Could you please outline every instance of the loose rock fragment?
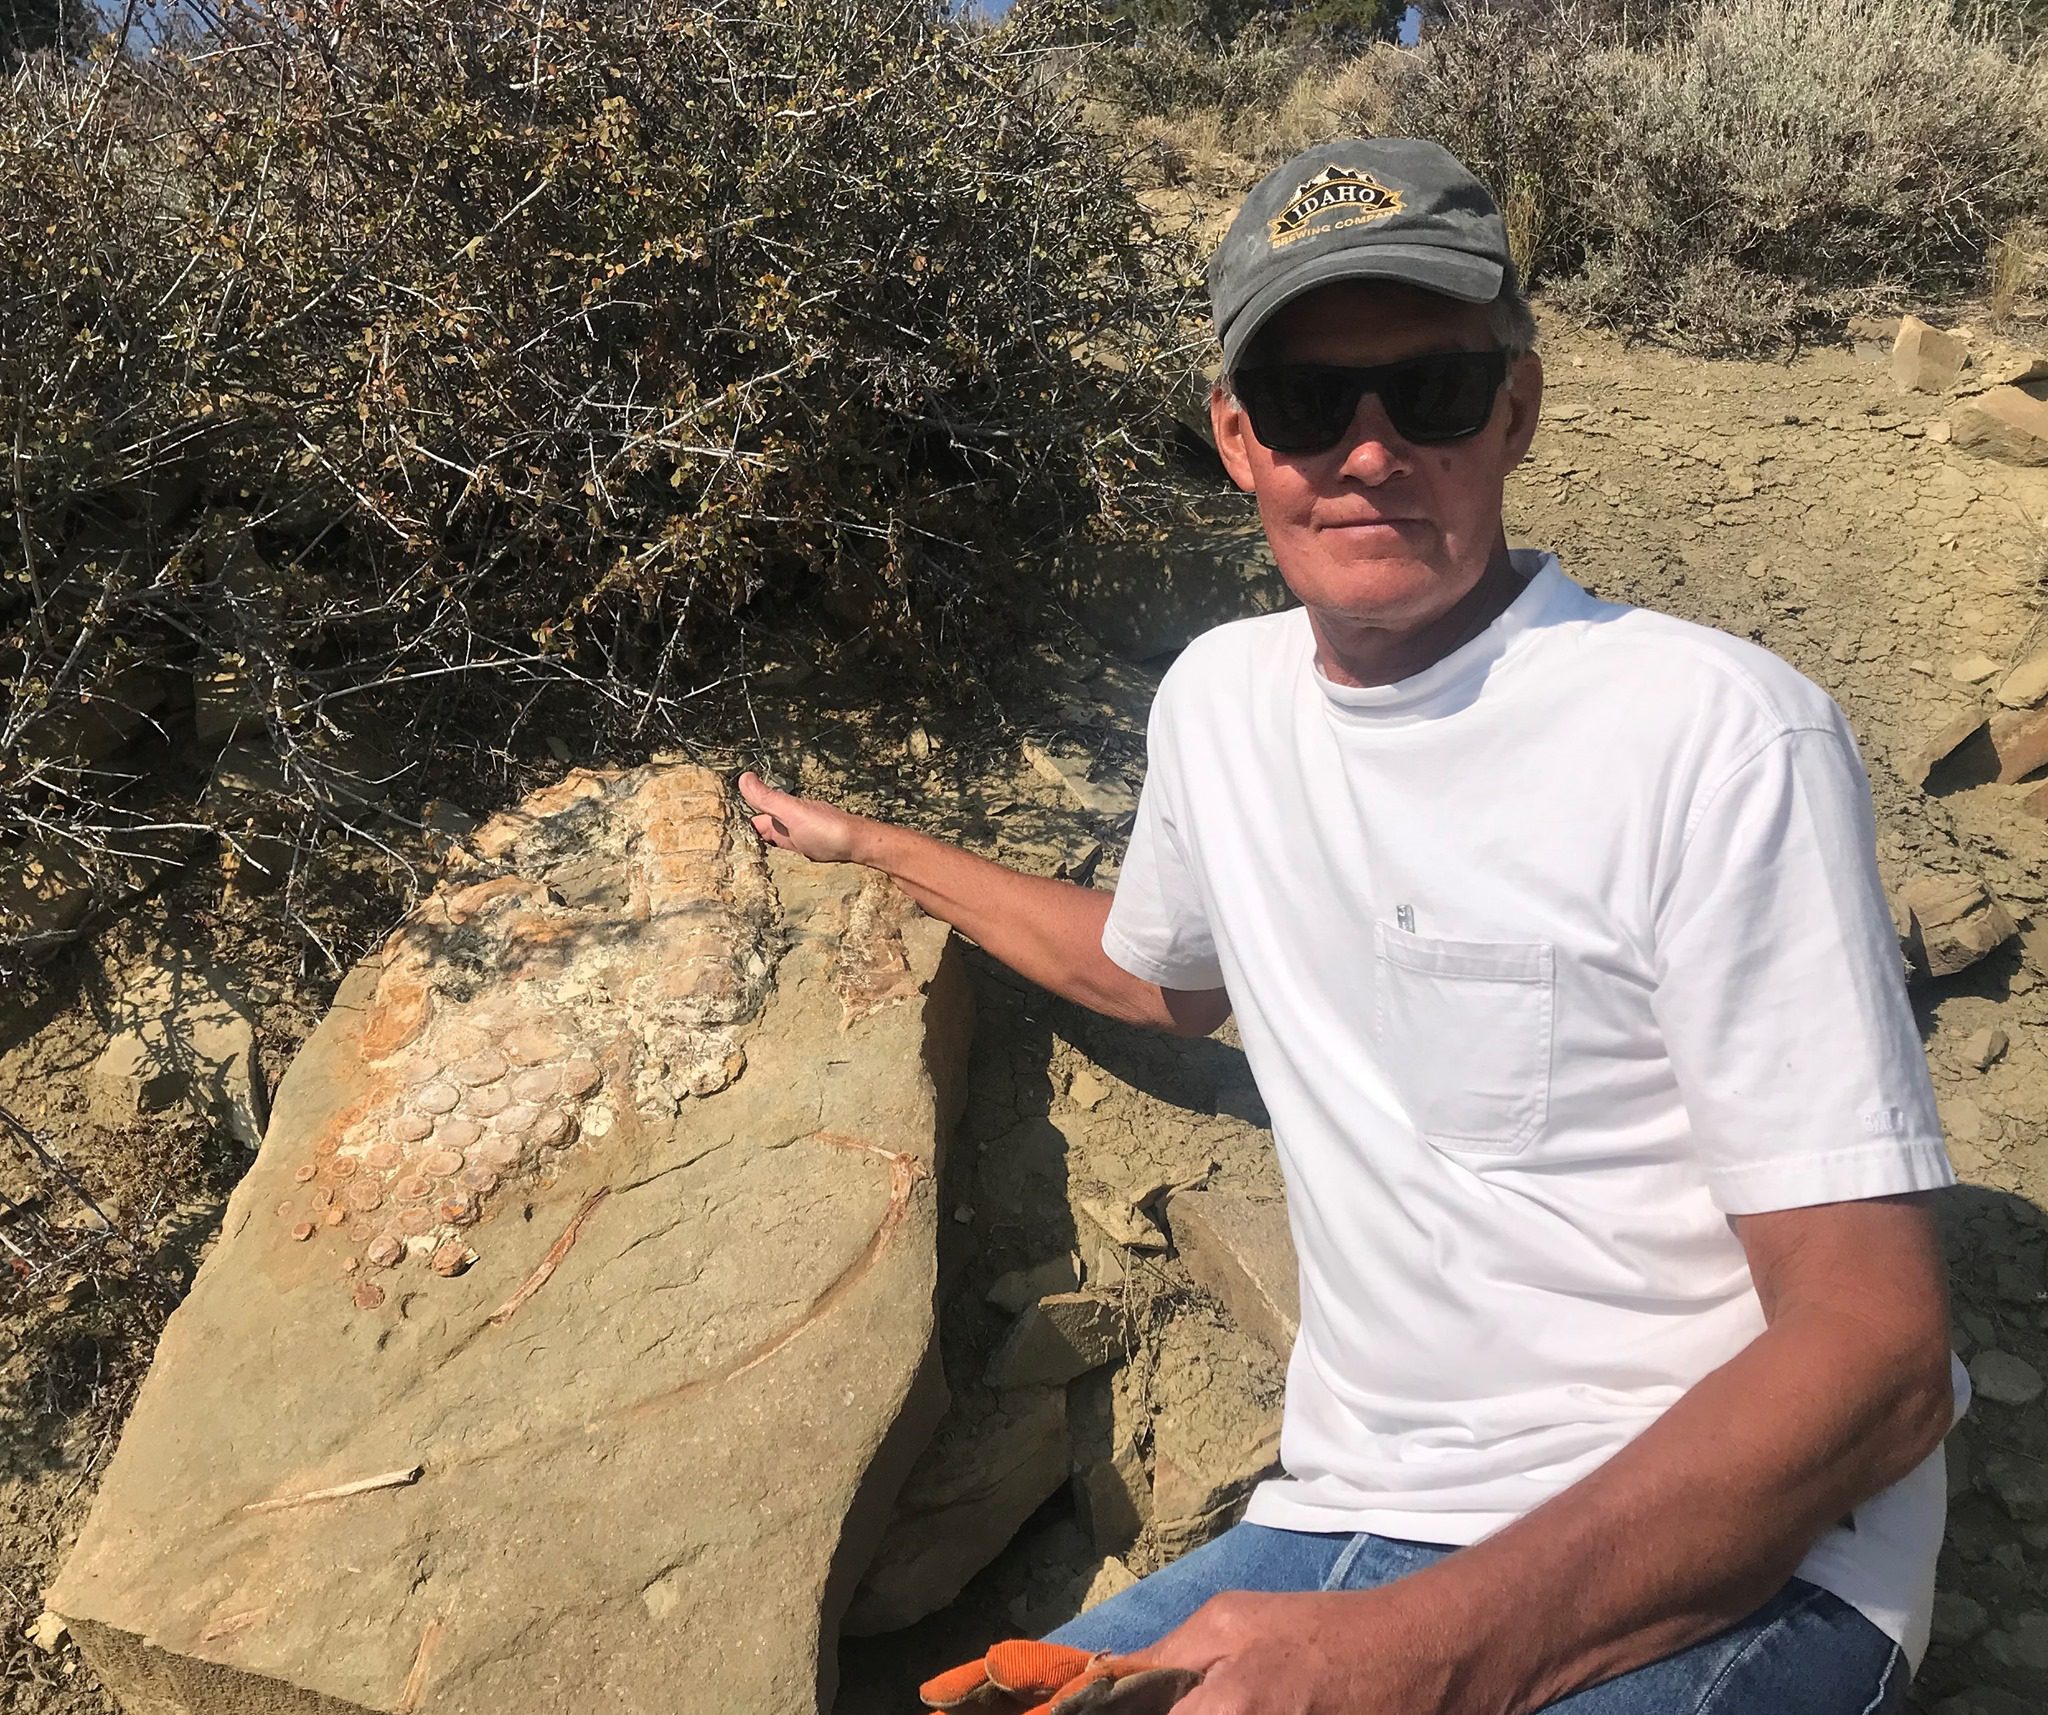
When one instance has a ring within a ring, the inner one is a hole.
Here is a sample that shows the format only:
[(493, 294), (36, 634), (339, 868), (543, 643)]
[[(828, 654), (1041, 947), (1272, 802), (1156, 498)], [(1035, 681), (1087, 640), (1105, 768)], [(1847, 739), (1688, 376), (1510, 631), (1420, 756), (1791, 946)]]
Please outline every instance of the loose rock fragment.
[(1989, 740), (1999, 763), (1997, 778), (2000, 783), (2014, 783), (2048, 765), (2048, 707), (2000, 712), (1992, 718), (1988, 727)]
[(1916, 316), (1903, 316), (1893, 347), (1891, 366), (1894, 379), (1902, 389), (1938, 393), (1948, 390), (1958, 380), (1969, 353), (1968, 343), (1958, 336), (1934, 327)]
[(1197, 1282), (1222, 1301), (1236, 1325), (1258, 1337), (1283, 1358), (1291, 1352), (1299, 1323), (1299, 1271), (1284, 1201), (1255, 1198), (1238, 1191), (1198, 1189), (1175, 1193), (1166, 1204), (1176, 1250)]
[(1965, 1064), (1977, 1070), (1985, 1070), (2005, 1055), (2009, 1044), (2007, 1033), (1999, 1027), (1990, 1027), (1975, 1032), (1965, 1038), (1958, 1051), (1959, 1057)]
[(2016, 1355), (1997, 1349), (1988, 1349), (1977, 1354), (1967, 1365), (1975, 1393), (1984, 1399), (2003, 1405), (2018, 1407), (2031, 1405), (2043, 1395), (2044, 1379), (2034, 1366)]
[(1164, 1252), (1168, 1247), (1166, 1236), (1146, 1211), (1124, 1203), (1113, 1203), (1105, 1199), (1085, 1198), (1079, 1201), (1079, 1208), (1112, 1239), (1129, 1249), (1146, 1252)]
[(352, 1301), (357, 1308), (367, 1310), (378, 1308), (385, 1302), (385, 1293), (382, 1287), (372, 1281), (366, 1279), (356, 1284), (351, 1295)]
[(477, 1253), (466, 1244), (451, 1240), (440, 1246), (433, 1254), (430, 1263), (433, 1272), (445, 1278), (451, 1278), (465, 1272), (477, 1259)]
[(1900, 891), (1900, 902), (1908, 919), (1907, 950), (1917, 969), (1930, 976), (1943, 977), (1957, 973), (1985, 957), (2017, 932), (2008, 912), (1976, 877), (1923, 875), (1910, 880)]
[(1953, 719), (1917, 750), (1906, 762), (1905, 771), (1912, 784), (1925, 788), (1938, 768), (1985, 727), (1986, 718), (1980, 710), (1972, 710)]
[(2003, 462), (2023, 466), (2048, 465), (2048, 403), (2015, 386), (1999, 386), (1958, 404), (1950, 414), (1954, 445)]
[(291, 1230), (291, 1238), (297, 1242), (304, 1242), (310, 1240), (316, 1230), (315, 1222), (301, 1220)]
[(2031, 709), (2048, 700), (2048, 651), (2043, 651), (2022, 662), (2000, 682), (1995, 693), (1996, 700), (2006, 708), (2017, 710)]
[(1030, 1305), (1046, 1295), (1076, 1291), (1081, 1284), (1078, 1259), (1070, 1253), (1035, 1265), (1027, 1269), (1010, 1271), (999, 1278), (986, 1293), (986, 1301), (1013, 1316), (1021, 1313)]
[(1124, 1355), (1130, 1348), (1130, 1331), (1117, 1305), (1088, 1293), (1068, 1293), (1046, 1297), (1023, 1312), (990, 1360), (987, 1373), (988, 1384), (999, 1390), (1039, 1384), (1061, 1384)]
[(389, 1234), (383, 1234), (371, 1241), (367, 1253), (369, 1260), (381, 1267), (393, 1267), (403, 1260), (407, 1253), (405, 1244), (398, 1238)]

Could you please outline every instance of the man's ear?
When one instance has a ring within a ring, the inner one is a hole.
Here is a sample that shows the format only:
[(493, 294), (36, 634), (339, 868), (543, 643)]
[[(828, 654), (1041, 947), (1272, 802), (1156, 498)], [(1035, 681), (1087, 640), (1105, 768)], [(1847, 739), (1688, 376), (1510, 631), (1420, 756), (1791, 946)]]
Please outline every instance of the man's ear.
[(1237, 486), (1247, 493), (1254, 492), (1253, 466), (1250, 455), (1250, 427), (1242, 407), (1220, 384), (1212, 385), (1209, 403), (1214, 442), (1225, 470)]
[(1509, 470), (1518, 466), (1528, 454), (1539, 421), (1544, 382), (1543, 366), (1540, 356), (1532, 350), (1515, 359), (1510, 372), (1508, 387), (1510, 413), (1507, 426), (1506, 447)]

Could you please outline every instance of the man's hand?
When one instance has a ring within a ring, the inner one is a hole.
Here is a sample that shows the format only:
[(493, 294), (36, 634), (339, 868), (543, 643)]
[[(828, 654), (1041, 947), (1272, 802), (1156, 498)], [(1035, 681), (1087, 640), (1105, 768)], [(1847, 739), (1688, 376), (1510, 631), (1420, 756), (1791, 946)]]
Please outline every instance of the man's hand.
[(1184, 1035), (1207, 1035), (1229, 1015), (1228, 996), (1223, 990), (1169, 991), (1133, 976), (1109, 960), (1100, 943), (1111, 896), (1071, 883), (1026, 875), (922, 834), (777, 790), (749, 771), (738, 781), (754, 830), (764, 842), (819, 862), (858, 862), (888, 875), (928, 913), (950, 924), (1021, 975), (1068, 999), (1111, 1017)]
[(1201, 1673), (1203, 1681), (1173, 1706), (1173, 1715), (1461, 1715), (1465, 1705), (1452, 1701), (1457, 1674), (1410, 1621), (1405, 1601), (1390, 1589), (1306, 1594), (1227, 1593), (1211, 1598), (1188, 1621), (1147, 1650), (1114, 1661), (1117, 1669), (1178, 1668)]
[(814, 861), (831, 863), (861, 861), (858, 848), (861, 834), (874, 824), (834, 807), (775, 789), (751, 771), (742, 774), (737, 785), (742, 797), (755, 813), (750, 820), (757, 834), (767, 843), (799, 854)]

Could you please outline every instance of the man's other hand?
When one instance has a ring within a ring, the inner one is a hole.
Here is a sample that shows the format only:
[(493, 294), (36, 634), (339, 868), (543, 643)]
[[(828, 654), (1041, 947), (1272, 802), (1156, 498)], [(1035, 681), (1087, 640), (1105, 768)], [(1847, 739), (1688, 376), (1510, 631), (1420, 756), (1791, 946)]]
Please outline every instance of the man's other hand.
[(750, 822), (757, 834), (769, 844), (819, 862), (835, 863), (861, 861), (857, 848), (860, 834), (870, 825), (863, 819), (829, 805), (775, 789), (751, 771), (742, 774), (737, 785), (741, 796), (755, 813)]
[(1174, 1715), (1459, 1715), (1482, 1704), (1468, 1700), (1460, 1666), (1441, 1639), (1432, 1647), (1396, 1597), (1386, 1590), (1319, 1593), (1228, 1593), (1216, 1596), (1150, 1648), (1105, 1664), (1119, 1674), (1161, 1669), (1191, 1670), (1202, 1680), (1173, 1706)]

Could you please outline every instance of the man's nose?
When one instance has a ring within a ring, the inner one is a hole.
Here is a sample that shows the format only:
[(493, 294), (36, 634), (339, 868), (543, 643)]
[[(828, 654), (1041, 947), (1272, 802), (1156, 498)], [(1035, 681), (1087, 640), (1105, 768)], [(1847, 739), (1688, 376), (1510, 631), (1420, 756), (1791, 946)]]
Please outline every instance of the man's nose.
[(1376, 394), (1363, 394), (1343, 443), (1342, 474), (1375, 487), (1395, 476), (1407, 473), (1412, 467), (1412, 447), (1395, 429)]

